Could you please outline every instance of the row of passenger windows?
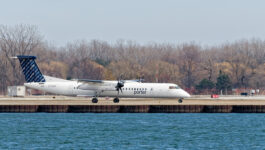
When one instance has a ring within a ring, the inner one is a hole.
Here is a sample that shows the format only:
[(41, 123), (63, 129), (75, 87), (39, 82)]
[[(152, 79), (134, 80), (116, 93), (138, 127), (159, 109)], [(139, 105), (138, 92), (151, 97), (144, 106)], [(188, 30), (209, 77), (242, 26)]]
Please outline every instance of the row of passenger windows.
[(147, 91), (147, 88), (122, 88), (122, 90), (128, 90), (141, 91)]
[[(128, 90), (141, 91), (147, 91), (147, 88), (122, 88), (122, 90)], [(176, 86), (169, 86), (169, 89), (180, 89), (180, 87)], [(152, 91), (152, 88), (151, 89)]]

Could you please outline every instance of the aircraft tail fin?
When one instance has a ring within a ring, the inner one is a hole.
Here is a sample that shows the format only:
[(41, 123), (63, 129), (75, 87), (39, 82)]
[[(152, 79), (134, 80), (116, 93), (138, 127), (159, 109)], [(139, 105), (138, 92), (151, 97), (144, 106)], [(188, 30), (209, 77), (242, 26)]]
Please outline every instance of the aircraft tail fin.
[(45, 82), (45, 79), (38, 67), (35, 61), (36, 57), (37, 56), (31, 56), (17, 55), (19, 56), (15, 57), (19, 59), (22, 70), (25, 77), (26, 82)]

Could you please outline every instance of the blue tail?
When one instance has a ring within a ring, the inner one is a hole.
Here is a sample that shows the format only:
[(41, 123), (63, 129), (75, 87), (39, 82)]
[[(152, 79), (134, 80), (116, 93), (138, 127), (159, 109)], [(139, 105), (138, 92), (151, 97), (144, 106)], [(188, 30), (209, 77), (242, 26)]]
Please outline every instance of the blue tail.
[(18, 55), (17, 58), (19, 59), (21, 67), (25, 77), (25, 80), (28, 82), (45, 82), (45, 78), (44, 77), (40, 71), (35, 61), (36, 57), (37, 56), (28, 56)]

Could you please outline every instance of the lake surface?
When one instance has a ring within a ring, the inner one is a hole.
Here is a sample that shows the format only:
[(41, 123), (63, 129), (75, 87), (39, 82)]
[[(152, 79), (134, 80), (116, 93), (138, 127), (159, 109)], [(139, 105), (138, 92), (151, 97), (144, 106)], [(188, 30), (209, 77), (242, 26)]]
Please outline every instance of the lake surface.
[(164, 149), (168, 150), (181, 149), (242, 149), (265, 149), (265, 114), (182, 114), (115, 114), (75, 113), (77, 114), (65, 113), (0, 113), (0, 149), (101, 149), (112, 150), (121, 149)]

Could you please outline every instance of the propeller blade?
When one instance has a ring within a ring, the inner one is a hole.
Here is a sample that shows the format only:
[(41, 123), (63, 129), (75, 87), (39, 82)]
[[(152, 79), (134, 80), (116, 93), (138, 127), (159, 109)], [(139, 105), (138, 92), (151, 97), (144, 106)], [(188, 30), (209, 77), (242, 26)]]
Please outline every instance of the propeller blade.
[(124, 81), (122, 81), (118, 80), (117, 85), (115, 87), (118, 92), (118, 96), (119, 95), (120, 90), (122, 94), (122, 87), (124, 87)]

